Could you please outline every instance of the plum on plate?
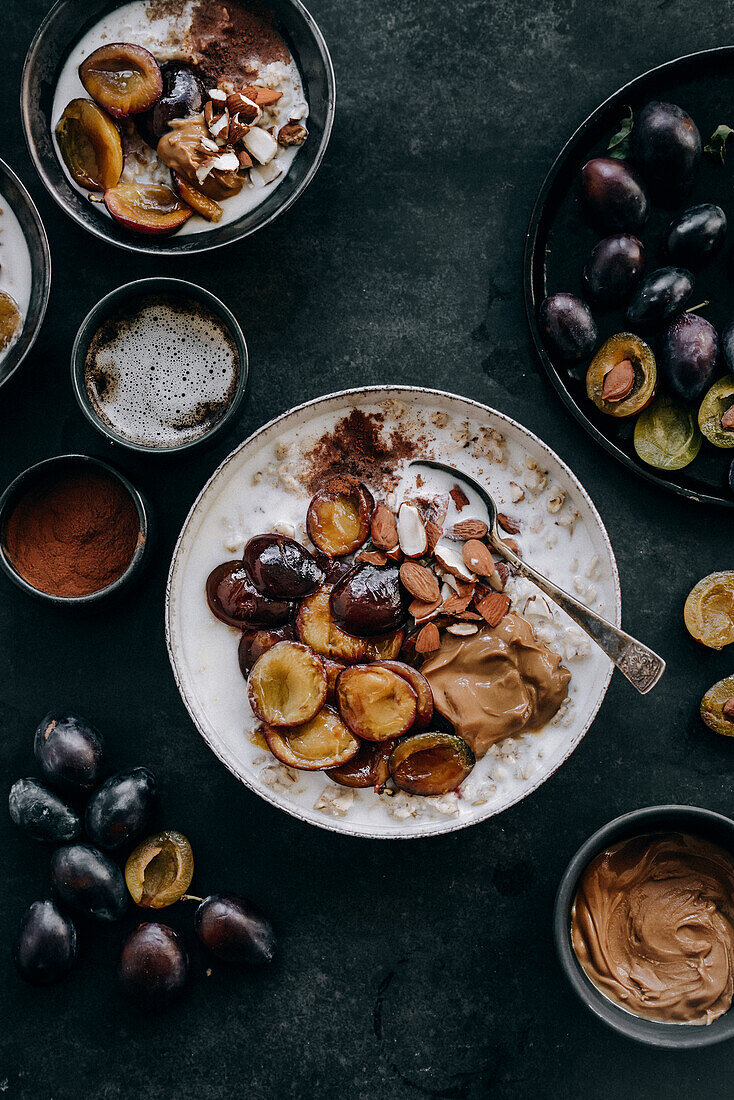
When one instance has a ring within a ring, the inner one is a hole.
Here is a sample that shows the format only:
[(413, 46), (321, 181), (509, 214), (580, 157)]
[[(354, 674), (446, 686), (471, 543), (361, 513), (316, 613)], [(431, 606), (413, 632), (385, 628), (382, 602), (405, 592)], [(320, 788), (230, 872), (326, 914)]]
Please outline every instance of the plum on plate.
[(371, 741), (382, 741), (398, 737), (410, 730), (416, 721), (418, 702), (416, 692), (406, 678), (379, 664), (352, 666), (344, 670), (337, 679), (336, 698), (339, 713), (350, 730), (359, 737)]
[(180, 228), (191, 216), (193, 212), (191, 208), (182, 202), (170, 188), (159, 184), (131, 183), (122, 183), (105, 191), (104, 196), (105, 206), (112, 217), (125, 228), (144, 235), (168, 235)]
[(242, 559), (247, 573), (254, 586), (267, 597), (284, 600), (299, 599), (314, 593), (324, 581), (324, 573), (308, 550), (293, 538), (278, 534), (260, 534), (250, 539), (245, 545)]
[(17, 970), (23, 979), (34, 985), (49, 985), (66, 977), (73, 967), (77, 954), (77, 939), (76, 930), (72, 920), (62, 913), (51, 900), (33, 902), (23, 914), (14, 942), (13, 957)]
[(385, 660), (394, 660), (398, 658), (405, 636), (404, 627), (394, 631), (380, 635), (368, 637), (366, 641), (366, 647), (364, 659), (368, 661)]
[(188, 890), (193, 876), (194, 862), (191, 845), (184, 835), (174, 830), (166, 830), (143, 840), (129, 856), (125, 866), (125, 881), (130, 894), (137, 905), (147, 908), (163, 908), (179, 900)]
[(65, 164), (75, 182), (90, 191), (105, 191), (118, 183), (123, 169), (123, 153), (120, 133), (115, 123), (101, 108), (91, 101), (83, 99), (74, 99), (66, 107), (56, 128), (56, 135), (60, 151)]
[(246, 680), (254, 664), (261, 655), (280, 641), (293, 640), (295, 636), (292, 623), (283, 627), (270, 629), (262, 628), (244, 630), (238, 648), (238, 661), (240, 669)]
[(718, 448), (727, 449), (734, 447), (734, 374), (728, 374), (714, 382), (703, 398), (699, 409), (698, 418), (699, 428), (707, 440)]
[(123, 916), (127, 907), (127, 897), (123, 876), (118, 866), (107, 856), (89, 844), (79, 843), (58, 848), (51, 858), (51, 873), (54, 895), (63, 906), (82, 916), (104, 922), (119, 920)]
[(138, 45), (130, 43), (107, 43), (88, 55), (79, 67), (79, 77), (85, 89), (92, 99), (117, 119), (146, 111), (159, 99), (163, 90), (162, 74), (157, 62), (149, 51)]
[(293, 604), (289, 601), (269, 599), (254, 587), (242, 561), (235, 560), (222, 563), (211, 572), (206, 583), (206, 594), (209, 608), (216, 617), (228, 625), (244, 630), (279, 627), (287, 623), (292, 616)]
[(690, 297), (693, 287), (693, 277), (690, 271), (679, 267), (667, 266), (655, 270), (643, 278), (626, 312), (626, 318), (630, 326), (647, 330), (657, 328), (683, 311)]
[(161, 95), (150, 109), (137, 116), (136, 123), (144, 139), (155, 149), (160, 139), (168, 130), (173, 119), (184, 118), (202, 111), (208, 96), (203, 83), (196, 73), (188, 66), (177, 61), (171, 61), (160, 64), (162, 84)]
[(710, 386), (716, 373), (719, 345), (717, 333), (709, 321), (695, 313), (683, 313), (670, 323), (662, 335), (658, 360), (660, 371), (673, 394), (687, 402), (697, 402)]
[(641, 338), (631, 333), (619, 333), (607, 340), (594, 357), (588, 369), (586, 379), (587, 395), (601, 412), (617, 418), (635, 415), (650, 401), (654, 393), (657, 380), (657, 371), (655, 359), (651, 349)]
[(666, 242), (667, 252), (673, 262), (687, 268), (698, 268), (711, 261), (723, 244), (727, 229), (727, 218), (722, 208), (710, 202), (690, 207), (677, 216), (669, 226)]
[(115, 850), (127, 844), (136, 842), (149, 828), (158, 804), (157, 780), (147, 768), (140, 767), (112, 775), (94, 794), (86, 807), (85, 824), (87, 834), (93, 843), (104, 850)]
[(223, 215), (223, 208), (216, 200), (194, 187), (191, 182), (187, 182), (179, 173), (172, 171), (171, 176), (173, 187), (176, 193), (187, 206), (191, 207), (193, 211), (213, 223), (218, 223)]
[(34, 735), (34, 756), (44, 777), (52, 786), (69, 795), (89, 794), (101, 780), (105, 766), (105, 753), (103, 738), (96, 729), (83, 718), (77, 715), (52, 711), (41, 720)]
[(327, 691), (327, 678), (322, 661), (308, 646), (293, 641), (283, 641), (268, 649), (254, 664), (248, 680), (248, 695), (252, 709), (258, 718), (269, 726), (288, 727), (302, 725), (315, 717), (325, 702)]
[(330, 600), (333, 589), (332, 585), (325, 583), (317, 592), (301, 601), (296, 620), (296, 629), (300, 641), (322, 656), (348, 664), (360, 661), (365, 658), (367, 646), (366, 640), (347, 633), (337, 624), (332, 613)]
[(259, 966), (271, 964), (275, 957), (277, 940), (272, 925), (256, 906), (246, 899), (232, 894), (219, 893), (205, 897), (197, 908), (194, 918), (194, 930), (203, 946), (218, 959), (236, 965)]
[(388, 761), (396, 740), (388, 740), (380, 742), (361, 741), (356, 755), (346, 763), (327, 771), (329, 778), (340, 785), (357, 789), (372, 787), (378, 792), (383, 788), (389, 777)]
[(603, 239), (596, 244), (586, 263), (583, 274), (585, 286), (589, 296), (598, 306), (610, 306), (624, 302), (632, 295), (642, 276), (645, 265), (645, 248), (637, 238), (631, 234), (621, 233)]
[(330, 557), (340, 557), (350, 553), (364, 544), (370, 536), (371, 520), (374, 507), (373, 497), (365, 485), (350, 478), (336, 477), (327, 482), (314, 496), (308, 508), (306, 524), (309, 537), (317, 548)]
[(657, 101), (652, 101), (645, 105), (637, 116), (631, 133), (631, 150), (633, 159), (658, 201), (679, 201), (692, 187), (702, 156), (702, 142), (697, 126), (688, 113), (675, 104)]
[(10, 817), (14, 824), (34, 839), (52, 843), (64, 843), (75, 839), (81, 834), (81, 821), (79, 815), (58, 796), (33, 778), (24, 778), (16, 781), (11, 787), (8, 800)]
[(598, 334), (597, 325), (587, 304), (577, 296), (566, 292), (558, 292), (545, 297), (540, 306), (538, 316), (538, 325), (543, 341), (550, 352), (557, 355), (566, 361), (577, 362), (591, 354), (596, 343)]
[(398, 741), (392, 751), (389, 762), (390, 774), (397, 788), (412, 794), (432, 796), (442, 795), (456, 789), (470, 773), (475, 763), (474, 753), (463, 739), (452, 733), (426, 731), (421, 733), (411, 734)]
[(164, 1007), (181, 992), (185, 984), (188, 970), (188, 958), (182, 940), (174, 930), (157, 922), (147, 922), (138, 926), (125, 940), (118, 965), (118, 978), (123, 991), (142, 1007), (153, 1009)]
[(287, 766), (308, 771), (322, 770), (335, 767), (353, 758), (359, 749), (359, 741), (347, 727), (335, 709), (325, 705), (311, 720), (294, 728), (276, 728), (265, 725), (264, 736), (273, 755)]
[(407, 618), (408, 598), (399, 580), (399, 569), (396, 565), (377, 566), (365, 561), (355, 565), (333, 588), (330, 598), (331, 612), (338, 625), (351, 634), (362, 637), (369, 637), (395, 631), (403, 627)]
[(644, 226), (649, 213), (649, 202), (643, 182), (630, 164), (614, 158), (596, 157), (588, 161), (581, 170), (581, 189), (584, 206), (591, 221), (597, 230), (603, 234), (625, 231), (636, 233)]
[(695, 415), (689, 407), (681, 404), (669, 395), (664, 395), (655, 399), (640, 415), (635, 423), (634, 436), (634, 447), (640, 458), (648, 465), (668, 471), (682, 469), (693, 461), (700, 450), (702, 437), (697, 425)]
[(387, 659), (376, 662), (376, 667), (385, 668), (406, 680), (416, 694), (417, 702), (416, 717), (413, 728), (417, 731), (427, 728), (433, 718), (434, 706), (434, 698), (429, 682), (421, 672), (412, 666), (400, 661)]

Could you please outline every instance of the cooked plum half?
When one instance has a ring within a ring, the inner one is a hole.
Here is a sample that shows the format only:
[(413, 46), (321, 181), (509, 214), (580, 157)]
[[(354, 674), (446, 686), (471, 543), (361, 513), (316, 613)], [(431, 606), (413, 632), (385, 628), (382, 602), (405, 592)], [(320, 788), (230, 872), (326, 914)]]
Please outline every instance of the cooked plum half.
[(331, 611), (336, 622), (352, 635), (369, 637), (399, 630), (407, 619), (408, 598), (399, 582), (399, 569), (396, 565), (378, 566), (367, 563), (358, 563), (334, 586), (330, 599)]
[(585, 207), (591, 221), (597, 230), (604, 234), (626, 231), (636, 233), (646, 222), (649, 211), (649, 204), (644, 184), (633, 167), (625, 162), (614, 158), (598, 157), (588, 161), (581, 170), (581, 190)]
[(342, 672), (337, 681), (336, 696), (339, 713), (352, 732), (362, 739), (373, 741), (383, 741), (401, 736), (413, 727), (417, 713), (417, 694), (405, 678), (388, 669), (377, 664), (352, 666)]
[(718, 448), (726, 449), (734, 447), (734, 374), (728, 374), (715, 382), (704, 396), (699, 409), (698, 422), (701, 431), (708, 441)]
[(653, 396), (657, 380), (656, 362), (650, 347), (639, 337), (631, 333), (619, 333), (607, 340), (595, 356), (588, 369), (586, 379), (587, 395), (601, 412), (617, 418), (631, 416), (641, 411)]
[(244, 630), (238, 648), (238, 662), (243, 675), (246, 680), (254, 664), (260, 656), (279, 642), (294, 639), (295, 635), (293, 625), (289, 624), (283, 627), (272, 629), (260, 629)]
[(594, 248), (585, 265), (583, 276), (586, 289), (591, 299), (600, 306), (609, 306), (623, 302), (630, 298), (641, 278), (644, 270), (646, 253), (643, 244), (632, 234), (618, 234), (601, 239)]
[(635, 294), (626, 311), (626, 319), (631, 326), (648, 330), (658, 328), (683, 311), (690, 297), (693, 287), (693, 277), (690, 271), (682, 268), (669, 266), (657, 269), (646, 276), (639, 285)]
[(666, 243), (668, 254), (673, 262), (687, 268), (699, 268), (709, 262), (716, 254), (723, 244), (727, 229), (727, 218), (720, 206), (709, 203), (689, 207), (676, 217), (669, 226)]
[(445, 794), (456, 789), (470, 773), (475, 763), (475, 756), (468, 744), (455, 734), (425, 731), (421, 733), (411, 734), (397, 742), (390, 756), (389, 767), (391, 777), (398, 788), (411, 794), (435, 796)]
[(20, 332), (22, 327), (22, 320), (18, 306), (13, 297), (3, 290), (0, 294), (0, 352), (6, 349)]
[(127, 907), (127, 897), (123, 876), (118, 866), (107, 856), (89, 844), (75, 843), (56, 849), (51, 860), (51, 876), (54, 896), (63, 907), (87, 918), (105, 922), (118, 920), (123, 916)]
[(708, 320), (694, 313), (683, 313), (670, 323), (662, 335), (658, 360), (660, 371), (672, 392), (683, 401), (698, 402), (712, 382), (716, 372), (719, 348), (717, 332)]
[(71, 101), (66, 107), (56, 128), (56, 135), (60, 151), (66, 167), (76, 183), (90, 191), (105, 191), (116, 186), (120, 178), (123, 167), (123, 155), (121, 137), (116, 124), (101, 108), (91, 101), (79, 98)]
[(300, 599), (314, 593), (324, 581), (324, 573), (308, 550), (293, 538), (277, 534), (261, 534), (250, 539), (244, 547), (243, 560), (247, 573), (255, 587), (266, 596), (277, 599)]
[(645, 105), (636, 117), (631, 136), (632, 156), (656, 199), (676, 202), (689, 190), (693, 182), (702, 157), (702, 144), (699, 131), (690, 115), (675, 104), (657, 101), (651, 101)]
[(329, 778), (340, 785), (352, 788), (367, 788), (372, 787), (378, 792), (383, 788), (389, 777), (388, 760), (395, 744), (394, 740), (379, 742), (361, 741), (356, 755), (348, 762), (327, 772)]
[(77, 954), (77, 935), (73, 922), (59, 910), (51, 900), (33, 902), (23, 914), (13, 947), (13, 958), (20, 976), (29, 983), (41, 986), (49, 985), (65, 978), (73, 967)]
[(538, 323), (543, 341), (550, 352), (569, 362), (578, 362), (592, 353), (597, 340), (598, 332), (596, 323), (587, 304), (575, 295), (565, 292), (559, 292), (546, 297), (541, 304), (538, 317)]
[(315, 546), (330, 557), (341, 557), (357, 549), (366, 542), (370, 534), (370, 526), (374, 503), (373, 497), (365, 485), (344, 477), (337, 477), (330, 480), (311, 500), (307, 514), (307, 528), (309, 537)]
[(684, 619), (687, 630), (693, 638), (709, 648), (718, 650), (734, 642), (734, 571), (720, 571), (708, 575), (700, 580), (689, 593), (684, 606)]
[(102, 107), (117, 119), (147, 111), (159, 98), (163, 90), (163, 81), (161, 71), (153, 55), (141, 46), (129, 43), (109, 43), (97, 49), (84, 60), (79, 67), (79, 77), (87, 93)]
[(724, 736), (734, 737), (734, 674), (717, 682), (706, 692), (701, 701), (700, 710), (701, 717), (705, 724), (715, 732)]
[(140, 924), (124, 941), (118, 965), (118, 979), (124, 992), (143, 1008), (158, 1009), (166, 1006), (179, 994), (185, 985), (188, 969), (188, 957), (181, 938), (172, 928), (157, 922), (150, 921)]
[(397, 660), (402, 647), (405, 635), (405, 630), (402, 628), (386, 634), (366, 638), (365, 661), (390, 660)]
[(186, 837), (177, 831), (167, 830), (144, 839), (131, 853), (125, 865), (125, 881), (130, 894), (137, 905), (148, 908), (163, 908), (176, 902), (187, 892), (193, 876), (194, 864), (192, 848)]
[(331, 659), (327, 657), (321, 657), (327, 677), (327, 703), (335, 703), (336, 684), (339, 674), (343, 671), (346, 666), (342, 663)]
[(314, 718), (325, 702), (327, 691), (327, 679), (322, 660), (307, 646), (297, 642), (283, 641), (267, 650), (255, 663), (250, 674), (248, 684), (248, 694), (253, 711), (258, 718), (269, 726), (282, 727), (299, 726)]
[(343, 631), (336, 623), (331, 611), (330, 601), (332, 586), (327, 584), (322, 586), (317, 592), (301, 601), (296, 621), (297, 634), (301, 642), (313, 649), (319, 655), (350, 664), (363, 660), (365, 656), (367, 644), (365, 639), (356, 637)]
[(191, 207), (196, 213), (213, 223), (219, 222), (223, 215), (223, 209), (217, 201), (195, 188), (176, 172), (172, 170), (171, 175), (174, 190), (187, 206)]
[(272, 962), (276, 954), (276, 936), (271, 923), (258, 908), (247, 899), (230, 894), (213, 894), (204, 899), (197, 908), (194, 918), (194, 931), (205, 948), (222, 961), (235, 965), (262, 966)]
[(67, 842), (76, 839), (81, 833), (81, 822), (78, 814), (57, 795), (33, 778), (20, 778), (11, 786), (8, 799), (9, 813), (14, 824), (33, 839), (51, 843)]
[(295, 728), (276, 728), (265, 725), (264, 734), (269, 747), (274, 756), (286, 765), (302, 770), (322, 770), (338, 766), (353, 758), (359, 749), (359, 741), (345, 724), (335, 709), (325, 705), (311, 720)]
[(634, 447), (640, 458), (648, 465), (665, 470), (679, 470), (690, 464), (699, 452), (702, 438), (696, 423), (695, 414), (686, 406), (679, 403), (667, 394), (655, 399), (640, 415), (635, 423), (634, 436)]
[(105, 191), (104, 200), (107, 210), (116, 221), (131, 231), (148, 235), (165, 235), (173, 233), (183, 225), (193, 213), (192, 209), (180, 201), (171, 189), (163, 185), (124, 183)]
[(416, 717), (413, 728), (417, 731), (427, 729), (433, 717), (434, 707), (434, 700), (430, 684), (420, 671), (410, 665), (394, 660), (381, 660), (375, 667), (385, 668), (406, 680), (414, 690), (417, 700), (417, 706)]
[(168, 131), (173, 120), (187, 117), (198, 113), (203, 110), (208, 95), (203, 83), (193, 70), (177, 61), (161, 63), (160, 68), (162, 80), (162, 93), (151, 109), (136, 118), (136, 123), (144, 139), (155, 149), (161, 137)]
[(209, 608), (216, 617), (226, 624), (241, 629), (281, 627), (292, 617), (293, 604), (283, 600), (272, 600), (260, 593), (253, 585), (242, 561), (228, 561), (217, 566), (210, 574), (206, 583), (206, 594)]

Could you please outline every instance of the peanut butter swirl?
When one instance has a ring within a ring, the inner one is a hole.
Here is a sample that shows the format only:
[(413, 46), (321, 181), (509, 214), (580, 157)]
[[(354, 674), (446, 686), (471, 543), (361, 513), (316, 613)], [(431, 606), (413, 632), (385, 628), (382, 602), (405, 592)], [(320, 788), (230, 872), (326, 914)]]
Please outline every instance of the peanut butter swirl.
[(572, 909), (571, 933), (574, 950), (589, 979), (608, 997), (635, 1015), (662, 1021), (707, 1025), (730, 1009), (734, 986), (734, 857), (706, 840), (679, 833), (643, 835), (614, 845), (597, 856), (585, 870)]

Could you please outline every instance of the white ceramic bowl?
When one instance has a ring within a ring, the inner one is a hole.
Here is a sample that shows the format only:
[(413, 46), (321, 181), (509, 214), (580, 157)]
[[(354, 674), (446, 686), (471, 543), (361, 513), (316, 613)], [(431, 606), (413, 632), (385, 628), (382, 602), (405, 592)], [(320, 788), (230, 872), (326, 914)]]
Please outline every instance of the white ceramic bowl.
[[(238, 632), (214, 619), (203, 594), (208, 573), (221, 561), (239, 557), (246, 539), (279, 523), (302, 524), (311, 493), (297, 481), (303, 455), (327, 431), (356, 408), (381, 415), (383, 436), (399, 430), (425, 447), (425, 452), (489, 484), (500, 509), (522, 520), (518, 537), (524, 557), (618, 624), (621, 617), (619, 580), (613, 553), (604, 525), (583, 486), (555, 453), (529, 431), (503, 414), (471, 400), (434, 390), (385, 386), (335, 393), (301, 405), (263, 426), (235, 449), (206, 483), (191, 509), (174, 550), (166, 594), (166, 635), (175, 679), (192, 720), (216, 755), (241, 781), (272, 804), (305, 821), (338, 832), (370, 838), (405, 838), (440, 834), (473, 824), (508, 808), (535, 790), (567, 759), (591, 725), (605, 695), (614, 666), (558, 609), (542, 628), (555, 631), (554, 645), (561, 650), (572, 673), (569, 708), (541, 732), (503, 742), (479, 762), (456, 796), (440, 799), (378, 796), (371, 790), (348, 792), (318, 772), (289, 772), (251, 739), (256, 724), (237, 662)], [(522, 611), (532, 588), (517, 580), (513, 605)], [(524, 500), (513, 502), (512, 482), (523, 487)], [(559, 495), (565, 499), (560, 509), (554, 510)]]

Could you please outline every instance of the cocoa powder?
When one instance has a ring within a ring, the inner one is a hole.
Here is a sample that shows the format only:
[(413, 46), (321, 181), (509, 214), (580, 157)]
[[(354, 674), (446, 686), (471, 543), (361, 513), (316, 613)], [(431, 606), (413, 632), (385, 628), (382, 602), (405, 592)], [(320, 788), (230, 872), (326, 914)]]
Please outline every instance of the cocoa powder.
[(250, 83), (258, 75), (259, 67), (275, 62), (289, 64), (291, 59), (285, 43), (275, 28), (270, 14), (257, 3), (242, 3), (237, 0), (204, 0), (194, 8), (188, 39), (194, 65), (208, 87), (230, 83), (236, 91)]
[(306, 487), (313, 493), (329, 478), (338, 475), (366, 481), (373, 487), (396, 484), (395, 468), (400, 461), (414, 456), (420, 448), (420, 439), (411, 439), (396, 427), (386, 436), (383, 415), (378, 413), (367, 414), (355, 408), (349, 415), (338, 422), (332, 431), (323, 435), (305, 456), (307, 471), (305, 478)]

